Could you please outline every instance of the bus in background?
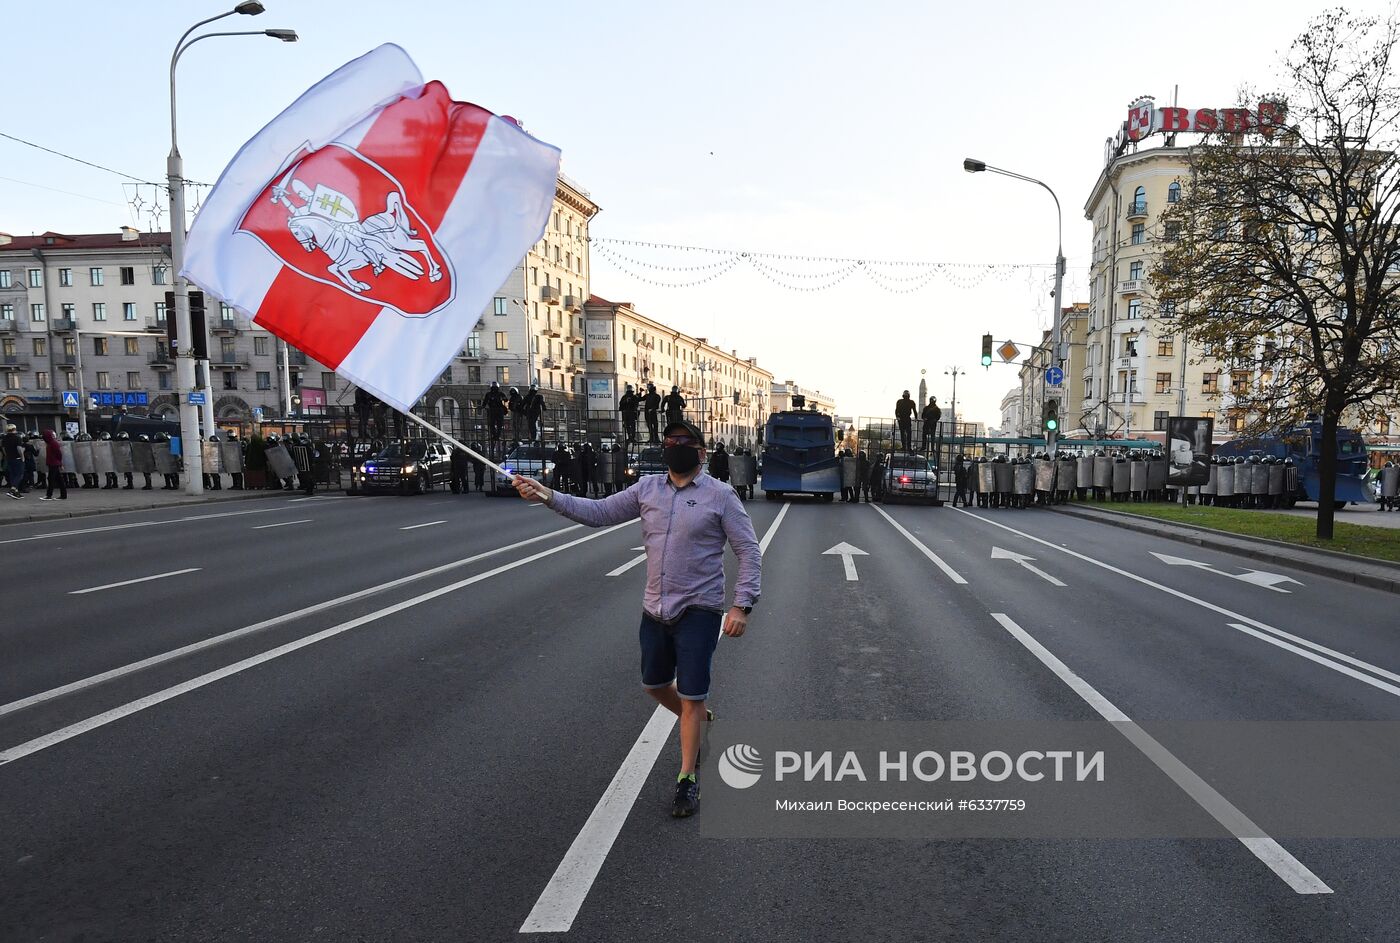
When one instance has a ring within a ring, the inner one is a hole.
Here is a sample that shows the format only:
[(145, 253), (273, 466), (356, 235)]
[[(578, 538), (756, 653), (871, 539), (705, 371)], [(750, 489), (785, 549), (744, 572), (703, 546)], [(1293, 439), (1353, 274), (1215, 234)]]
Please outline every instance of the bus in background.
[(840, 473), (835, 451), (834, 426), (832, 417), (811, 409), (804, 409), (805, 397), (795, 394), (792, 399), (793, 409), (771, 414), (765, 425), (760, 484), (767, 499), (774, 500), (786, 494), (813, 494), (830, 503), (840, 488)]

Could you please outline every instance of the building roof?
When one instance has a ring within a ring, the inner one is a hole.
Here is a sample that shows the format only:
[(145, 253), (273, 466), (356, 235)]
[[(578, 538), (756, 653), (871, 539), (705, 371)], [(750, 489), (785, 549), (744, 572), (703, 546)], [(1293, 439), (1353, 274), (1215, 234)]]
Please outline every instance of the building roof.
[(626, 307), (631, 308), (632, 304), (628, 301), (619, 301), (617, 302), (606, 299), (596, 294), (591, 293), (587, 301), (587, 304), (619, 307)]
[(10, 242), (0, 245), (0, 251), (13, 250), (27, 251), (34, 248), (56, 250), (98, 250), (132, 248), (136, 249), (167, 245), (170, 241), (170, 232), (140, 233), (133, 239), (124, 239), (122, 232), (86, 234), (66, 234), (49, 231), (37, 236), (13, 236)]

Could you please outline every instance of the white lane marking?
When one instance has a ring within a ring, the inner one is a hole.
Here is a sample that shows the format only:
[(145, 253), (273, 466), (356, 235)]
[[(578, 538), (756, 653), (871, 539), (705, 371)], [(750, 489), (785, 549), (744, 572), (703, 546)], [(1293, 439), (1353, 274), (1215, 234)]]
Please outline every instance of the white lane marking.
[(966, 584), (967, 580), (950, 567), (946, 562), (901, 525), (878, 505), (868, 504), (890, 523), (893, 527), (913, 544), (955, 583), (960, 584)]
[[(667, 708), (658, 706), (629, 752), (616, 774), (566, 853), (520, 928), (521, 933), (564, 932), (570, 929), (658, 756), (668, 740), (676, 718)], [(760, 542), (760, 553), (765, 553), (791, 505), (784, 504)]]
[(857, 555), (869, 555), (864, 551), (844, 541), (822, 552), (822, 555), (839, 555), (842, 559), (846, 581), (855, 581), (859, 579), (853, 557)]
[(1137, 748), (1185, 792), (1293, 890), (1300, 894), (1332, 894), (1331, 889), (1276, 841), (1267, 835), (1241, 811), (1112, 703), (1005, 614), (993, 612), (992, 617)]
[[(1400, 687), (1369, 676), (1332, 660), (1238, 623), (1227, 623), (1233, 628), (1281, 648), (1290, 651), (1307, 659), (1394, 695), (1400, 696)], [(1366, 666), (1373, 670), (1380, 671), (1372, 666)]]
[(590, 534), (419, 595), (287, 643), (75, 723), (0, 752), (0, 766), (13, 762), (143, 710), (358, 627), (395, 614), (607, 534), (632, 522), (628, 521)]
[(1285, 631), (1245, 616), (1223, 607), (1180, 591), (1065, 547), (958, 508), (954, 510), (1037, 543), (1041, 544), (1165, 593), (1227, 617), (1264, 632), (1287, 639), (1317, 651), (1321, 651), (1341, 660), (1375, 672), (1380, 675), (1400, 681), (1400, 676), (1362, 661), (1300, 638)]
[(202, 568), (194, 567), (132, 579), (82, 589), (68, 592), (69, 595), (80, 595), (137, 584), (170, 577), (182, 575), (199, 571)]
[(252, 514), (273, 512), (281, 510), (280, 506), (192, 516), (167, 520), (134, 522), (122, 524), (85, 528), (59, 532), (53, 532), (23, 537), (0, 540), (0, 545), (129, 529), (207, 520)]
[(642, 554), (606, 573), (606, 577), (615, 577), (620, 576), (639, 564), (646, 560), (646, 553)]
[(1188, 566), (1256, 585), (1281, 593), (1290, 593), (1290, 590), (1283, 589), (1276, 584), (1286, 582), (1302, 586), (1302, 583), (1288, 576), (1261, 571), (1247, 569), (1243, 574), (1232, 574), (1202, 562), (1151, 551), (1152, 555), (1169, 566)]
[(1006, 550), (999, 547), (993, 546), (990, 557), (992, 559), (1009, 559), (1014, 561), (1025, 569), (1035, 574), (1055, 586), (1065, 587), (1066, 584), (1030, 563), (1036, 558)]
[(308, 496), (292, 499), (287, 503), (295, 503), (309, 501), (320, 502), (324, 501), (341, 500), (351, 497), (347, 495), (325, 495), (323, 496)]
[(1, 705), (0, 717), (60, 697), (258, 632), (349, 603), (476, 562), (487, 557), (506, 552), (579, 529), (584, 525), (573, 524), (569, 526), (418, 572), (277, 616), (197, 642)]
[(426, 522), (402, 527), (399, 529), (405, 531), (447, 523), (446, 520), (438, 520), (436, 521)]
[(299, 520), (287, 521), (255, 526), (251, 529), (267, 529), (313, 522), (312, 519), (301, 519)]

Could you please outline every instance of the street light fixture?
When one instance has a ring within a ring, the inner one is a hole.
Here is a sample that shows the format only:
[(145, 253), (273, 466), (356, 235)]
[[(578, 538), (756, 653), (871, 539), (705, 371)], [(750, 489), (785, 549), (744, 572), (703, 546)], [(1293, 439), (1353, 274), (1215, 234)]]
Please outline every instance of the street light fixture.
[[(963, 169), (970, 173), (990, 172), (1038, 185), (1047, 191), (1055, 202), (1057, 217), (1057, 249), (1055, 267), (1055, 283), (1053, 292), (1051, 365), (1058, 367), (1063, 359), (1061, 355), (1062, 348), (1061, 299), (1065, 261), (1063, 254), (1063, 230), (1061, 204), (1053, 189), (1041, 180), (1001, 168), (989, 165), (984, 161), (966, 157), (963, 162)], [(1055, 446), (1056, 430), (1047, 430), (1047, 452), (1053, 452)]]
[[(183, 161), (178, 148), (177, 121), (176, 66), (184, 52), (199, 41), (216, 36), (245, 35), (264, 35), (287, 42), (297, 41), (296, 33), (289, 29), (206, 33), (191, 39), (190, 35), (203, 26), (232, 15), (260, 15), (266, 8), (257, 0), (245, 0), (226, 12), (199, 21), (185, 31), (175, 45), (169, 66), (171, 149), (166, 161), (171, 217), (171, 258), (175, 274), (174, 291), (176, 332), (181, 348), (176, 353), (176, 377), (175, 390), (180, 417), (182, 454), (187, 474), (186, 492), (194, 496), (203, 492), (203, 466), (200, 445), (198, 408), (188, 401), (196, 383), (188, 282), (181, 274), (185, 245), (185, 213)], [(212, 396), (208, 390), (209, 373), (206, 365), (205, 419), (207, 428), (213, 431)]]

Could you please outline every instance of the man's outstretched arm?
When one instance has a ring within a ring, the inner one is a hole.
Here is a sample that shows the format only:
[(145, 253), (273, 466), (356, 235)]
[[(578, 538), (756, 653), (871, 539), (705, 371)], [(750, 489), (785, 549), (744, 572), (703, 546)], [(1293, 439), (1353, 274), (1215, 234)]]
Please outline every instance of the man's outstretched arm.
[(543, 502), (547, 507), (578, 523), (594, 527), (608, 526), (625, 522), (639, 516), (640, 510), (637, 485), (600, 500), (584, 499), (561, 493), (525, 476), (516, 475), (513, 480), (517, 492), (524, 498)]

